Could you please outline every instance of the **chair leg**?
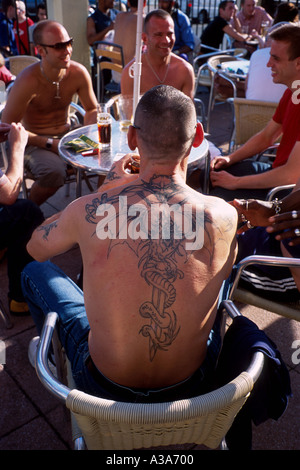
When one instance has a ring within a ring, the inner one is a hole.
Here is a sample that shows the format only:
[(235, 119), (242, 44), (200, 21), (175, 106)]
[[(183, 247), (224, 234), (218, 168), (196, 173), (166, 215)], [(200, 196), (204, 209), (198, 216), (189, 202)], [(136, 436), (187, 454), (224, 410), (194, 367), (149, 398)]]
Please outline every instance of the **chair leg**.
[(0, 316), (3, 320), (7, 329), (9, 329), (13, 327), (13, 323), (11, 319), (11, 317), (9, 313), (8, 314), (5, 308), (4, 308), (2, 303), (0, 299)]

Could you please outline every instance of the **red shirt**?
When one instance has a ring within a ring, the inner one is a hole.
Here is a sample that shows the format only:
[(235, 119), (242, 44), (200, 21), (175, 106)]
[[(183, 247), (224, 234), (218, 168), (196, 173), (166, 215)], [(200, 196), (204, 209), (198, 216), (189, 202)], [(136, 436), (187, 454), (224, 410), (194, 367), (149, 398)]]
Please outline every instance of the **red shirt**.
[(16, 20), (14, 23), (14, 28), (13, 30), (15, 35), (17, 46), (20, 55), (21, 54), (30, 55), (29, 41), (28, 34), (28, 28), (35, 23), (29, 18), (25, 19), (27, 20), (20, 23), (19, 21), (18, 26)]
[(285, 164), (296, 142), (300, 140), (300, 104), (294, 104), (292, 101), (292, 91), (288, 88), (284, 93), (274, 114), (273, 119), (275, 122), (282, 125), (282, 135), (279, 147), (278, 147), (275, 159), (272, 166), (274, 168)]

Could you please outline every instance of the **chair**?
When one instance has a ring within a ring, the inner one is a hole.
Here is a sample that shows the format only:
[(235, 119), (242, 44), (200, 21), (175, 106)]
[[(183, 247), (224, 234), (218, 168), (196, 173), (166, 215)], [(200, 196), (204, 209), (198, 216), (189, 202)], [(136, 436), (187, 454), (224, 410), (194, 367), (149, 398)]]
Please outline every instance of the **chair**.
[(239, 283), (242, 276), (247, 267), (251, 265), (257, 265), (274, 266), (274, 270), (277, 267), (300, 267), (300, 259), (284, 257), (280, 257), (253, 255), (242, 259), (236, 266), (236, 272), (232, 286), (229, 291), (228, 299), (234, 301), (255, 306), (277, 314), (290, 319), (300, 321), (300, 304), (296, 303), (279, 302), (277, 301), (267, 299), (258, 293), (252, 293), (245, 288), (240, 286)]
[(19, 55), (17, 56), (13, 56), (9, 57), (6, 59), (6, 63), (8, 63), (8, 67), (11, 73), (16, 76), (20, 73), (23, 69), (32, 64), (40, 61), (40, 59), (34, 56), (23, 55)]
[(211, 83), (209, 100), (207, 114), (207, 133), (210, 129), (210, 123), (211, 113), (216, 103), (216, 102), (223, 103), (228, 102), (228, 98), (226, 95), (225, 97), (220, 94), (216, 88), (216, 82), (218, 77), (221, 77), (229, 86), (232, 90), (233, 97), (236, 98), (237, 94), (237, 89), (236, 82), (223, 73), (220, 68), (221, 64), (224, 62), (235, 61), (240, 59), (236, 56), (225, 55), (227, 54), (220, 54), (222, 55), (217, 55), (208, 59), (207, 64), (208, 69), (211, 77)]
[[(76, 440), (75, 449), (83, 449), (83, 441), (88, 449), (116, 449), (120, 450), (135, 449), (190, 443), (203, 444), (210, 448), (218, 447), (231, 425), (236, 415), (247, 399), (262, 369), (264, 360), (262, 352), (258, 352), (254, 354), (250, 367), (229, 383), (222, 387), (207, 394), (189, 399), (157, 404), (142, 404), (118, 402), (94, 397), (82, 392), (64, 385), (52, 375), (49, 369), (47, 359), (53, 333), (57, 319), (57, 313), (51, 312), (47, 316), (41, 336), (37, 354), (36, 369), (39, 378), (48, 391), (64, 402), (75, 418), (78, 427), (75, 436)], [(232, 302), (225, 301), (221, 308), (225, 308), (230, 317), (240, 314)]]
[(93, 49), (97, 62), (96, 72), (97, 88), (97, 96), (98, 102), (104, 102), (104, 96), (106, 92), (113, 94), (120, 94), (120, 85), (112, 81), (106, 85), (104, 85), (104, 71), (108, 70), (117, 72), (121, 74), (124, 67), (124, 59), (122, 46), (117, 44), (104, 41), (96, 41), (93, 45)]
[(253, 100), (235, 97), (233, 98), (228, 98), (233, 110), (233, 130), (229, 146), (229, 150), (230, 152), (246, 142), (254, 135), (265, 127), (272, 117), (278, 105), (276, 102), (272, 102)]

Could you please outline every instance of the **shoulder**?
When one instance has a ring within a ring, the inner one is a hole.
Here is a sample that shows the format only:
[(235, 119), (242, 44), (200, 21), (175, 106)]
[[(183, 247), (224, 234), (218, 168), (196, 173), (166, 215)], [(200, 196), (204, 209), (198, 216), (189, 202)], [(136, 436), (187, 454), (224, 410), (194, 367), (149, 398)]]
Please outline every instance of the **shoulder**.
[(21, 71), (17, 76), (13, 86), (10, 93), (16, 88), (21, 86), (25, 88), (31, 89), (32, 87), (36, 87), (38, 80), (39, 73), (40, 67), (40, 63), (38, 62), (39, 63), (34, 63), (28, 66)]

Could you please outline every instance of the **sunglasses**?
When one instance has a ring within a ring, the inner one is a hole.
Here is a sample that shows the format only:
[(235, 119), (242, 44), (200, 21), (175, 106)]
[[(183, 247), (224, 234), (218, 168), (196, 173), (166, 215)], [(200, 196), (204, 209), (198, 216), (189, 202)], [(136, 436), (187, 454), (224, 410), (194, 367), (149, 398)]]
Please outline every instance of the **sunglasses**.
[(72, 39), (74, 38), (70, 38), (68, 41), (64, 42), (59, 42), (53, 45), (40, 44), (40, 46), (45, 47), (53, 48), (54, 50), (59, 51), (63, 50), (68, 47), (71, 46), (72, 46), (74, 40)]

